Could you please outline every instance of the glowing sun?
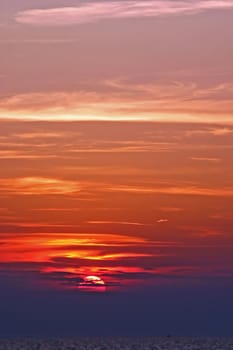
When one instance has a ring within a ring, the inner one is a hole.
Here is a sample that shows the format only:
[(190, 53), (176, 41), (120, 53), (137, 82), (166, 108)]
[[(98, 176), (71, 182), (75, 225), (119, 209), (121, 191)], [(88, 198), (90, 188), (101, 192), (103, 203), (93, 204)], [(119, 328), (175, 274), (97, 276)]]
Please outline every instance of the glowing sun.
[(106, 286), (104, 281), (100, 277), (94, 276), (86, 276), (83, 281), (79, 283), (78, 289), (85, 292), (105, 292), (106, 290)]

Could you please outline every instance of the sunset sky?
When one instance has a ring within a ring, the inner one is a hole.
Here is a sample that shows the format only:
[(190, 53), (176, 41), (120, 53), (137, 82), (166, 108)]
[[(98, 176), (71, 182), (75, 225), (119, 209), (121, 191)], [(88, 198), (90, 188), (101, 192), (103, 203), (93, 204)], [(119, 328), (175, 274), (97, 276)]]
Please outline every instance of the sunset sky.
[[(233, 0), (23, 0), (0, 0), (0, 313), (5, 321), (0, 330), (0, 335), (93, 334), (129, 334), (232, 335), (233, 313), (233, 234), (232, 230), (233, 180)], [(86, 281), (86, 276), (97, 276), (101, 282), (100, 286)]]

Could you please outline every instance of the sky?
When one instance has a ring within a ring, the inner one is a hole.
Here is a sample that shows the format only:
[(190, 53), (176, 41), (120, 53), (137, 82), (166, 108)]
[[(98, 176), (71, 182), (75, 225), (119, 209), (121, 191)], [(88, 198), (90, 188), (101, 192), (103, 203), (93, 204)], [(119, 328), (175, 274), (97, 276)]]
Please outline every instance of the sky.
[(233, 184), (233, 65), (233, 0), (115, 0), (0, 0), (0, 290), (1, 336), (138, 335), (233, 335), (233, 234), (232, 230)]

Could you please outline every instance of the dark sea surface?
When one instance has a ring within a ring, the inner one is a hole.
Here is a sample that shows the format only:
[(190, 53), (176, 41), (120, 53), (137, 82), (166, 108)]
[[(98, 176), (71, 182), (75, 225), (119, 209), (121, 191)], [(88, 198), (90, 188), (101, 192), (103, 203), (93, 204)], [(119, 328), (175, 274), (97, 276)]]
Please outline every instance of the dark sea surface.
[(213, 338), (169, 337), (165, 337), (129, 338), (123, 337), (125, 338), (65, 338), (43, 339), (28, 338), (22, 339), (0, 339), (0, 350), (233, 350), (233, 338)]

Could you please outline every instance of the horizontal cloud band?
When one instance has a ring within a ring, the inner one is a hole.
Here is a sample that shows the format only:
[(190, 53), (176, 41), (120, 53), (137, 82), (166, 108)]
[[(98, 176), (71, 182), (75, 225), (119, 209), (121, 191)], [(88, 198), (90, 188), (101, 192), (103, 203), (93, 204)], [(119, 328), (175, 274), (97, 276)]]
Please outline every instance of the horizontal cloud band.
[(107, 19), (133, 18), (148, 17), (153, 17), (166, 15), (187, 14), (197, 13), (202, 11), (218, 9), (233, 9), (233, 0), (212, 1), (208, 0), (204, 1), (160, 1), (156, 0), (146, 1), (131, 0), (129, 1), (98, 1), (81, 3), (76, 7), (67, 7), (44, 9), (33, 9), (19, 12), (16, 17), (16, 22), (41, 26), (46, 25), (50, 26), (57, 25), (72, 25), (86, 23), (96, 22)]
[(87, 91), (61, 92), (57, 91), (32, 93), (11, 95), (1, 99), (0, 104), (0, 119), (41, 120), (63, 121), (71, 120), (78, 121), (97, 120), (118, 121), (122, 120), (163, 121), (200, 122), (232, 123), (232, 119), (233, 107), (232, 103), (233, 97), (233, 87), (231, 83), (223, 82), (217, 85), (202, 86), (192, 82), (186, 83), (177, 81), (168, 83), (158, 84), (133, 84), (126, 81), (114, 80), (101, 83), (98, 88), (91, 91)]

